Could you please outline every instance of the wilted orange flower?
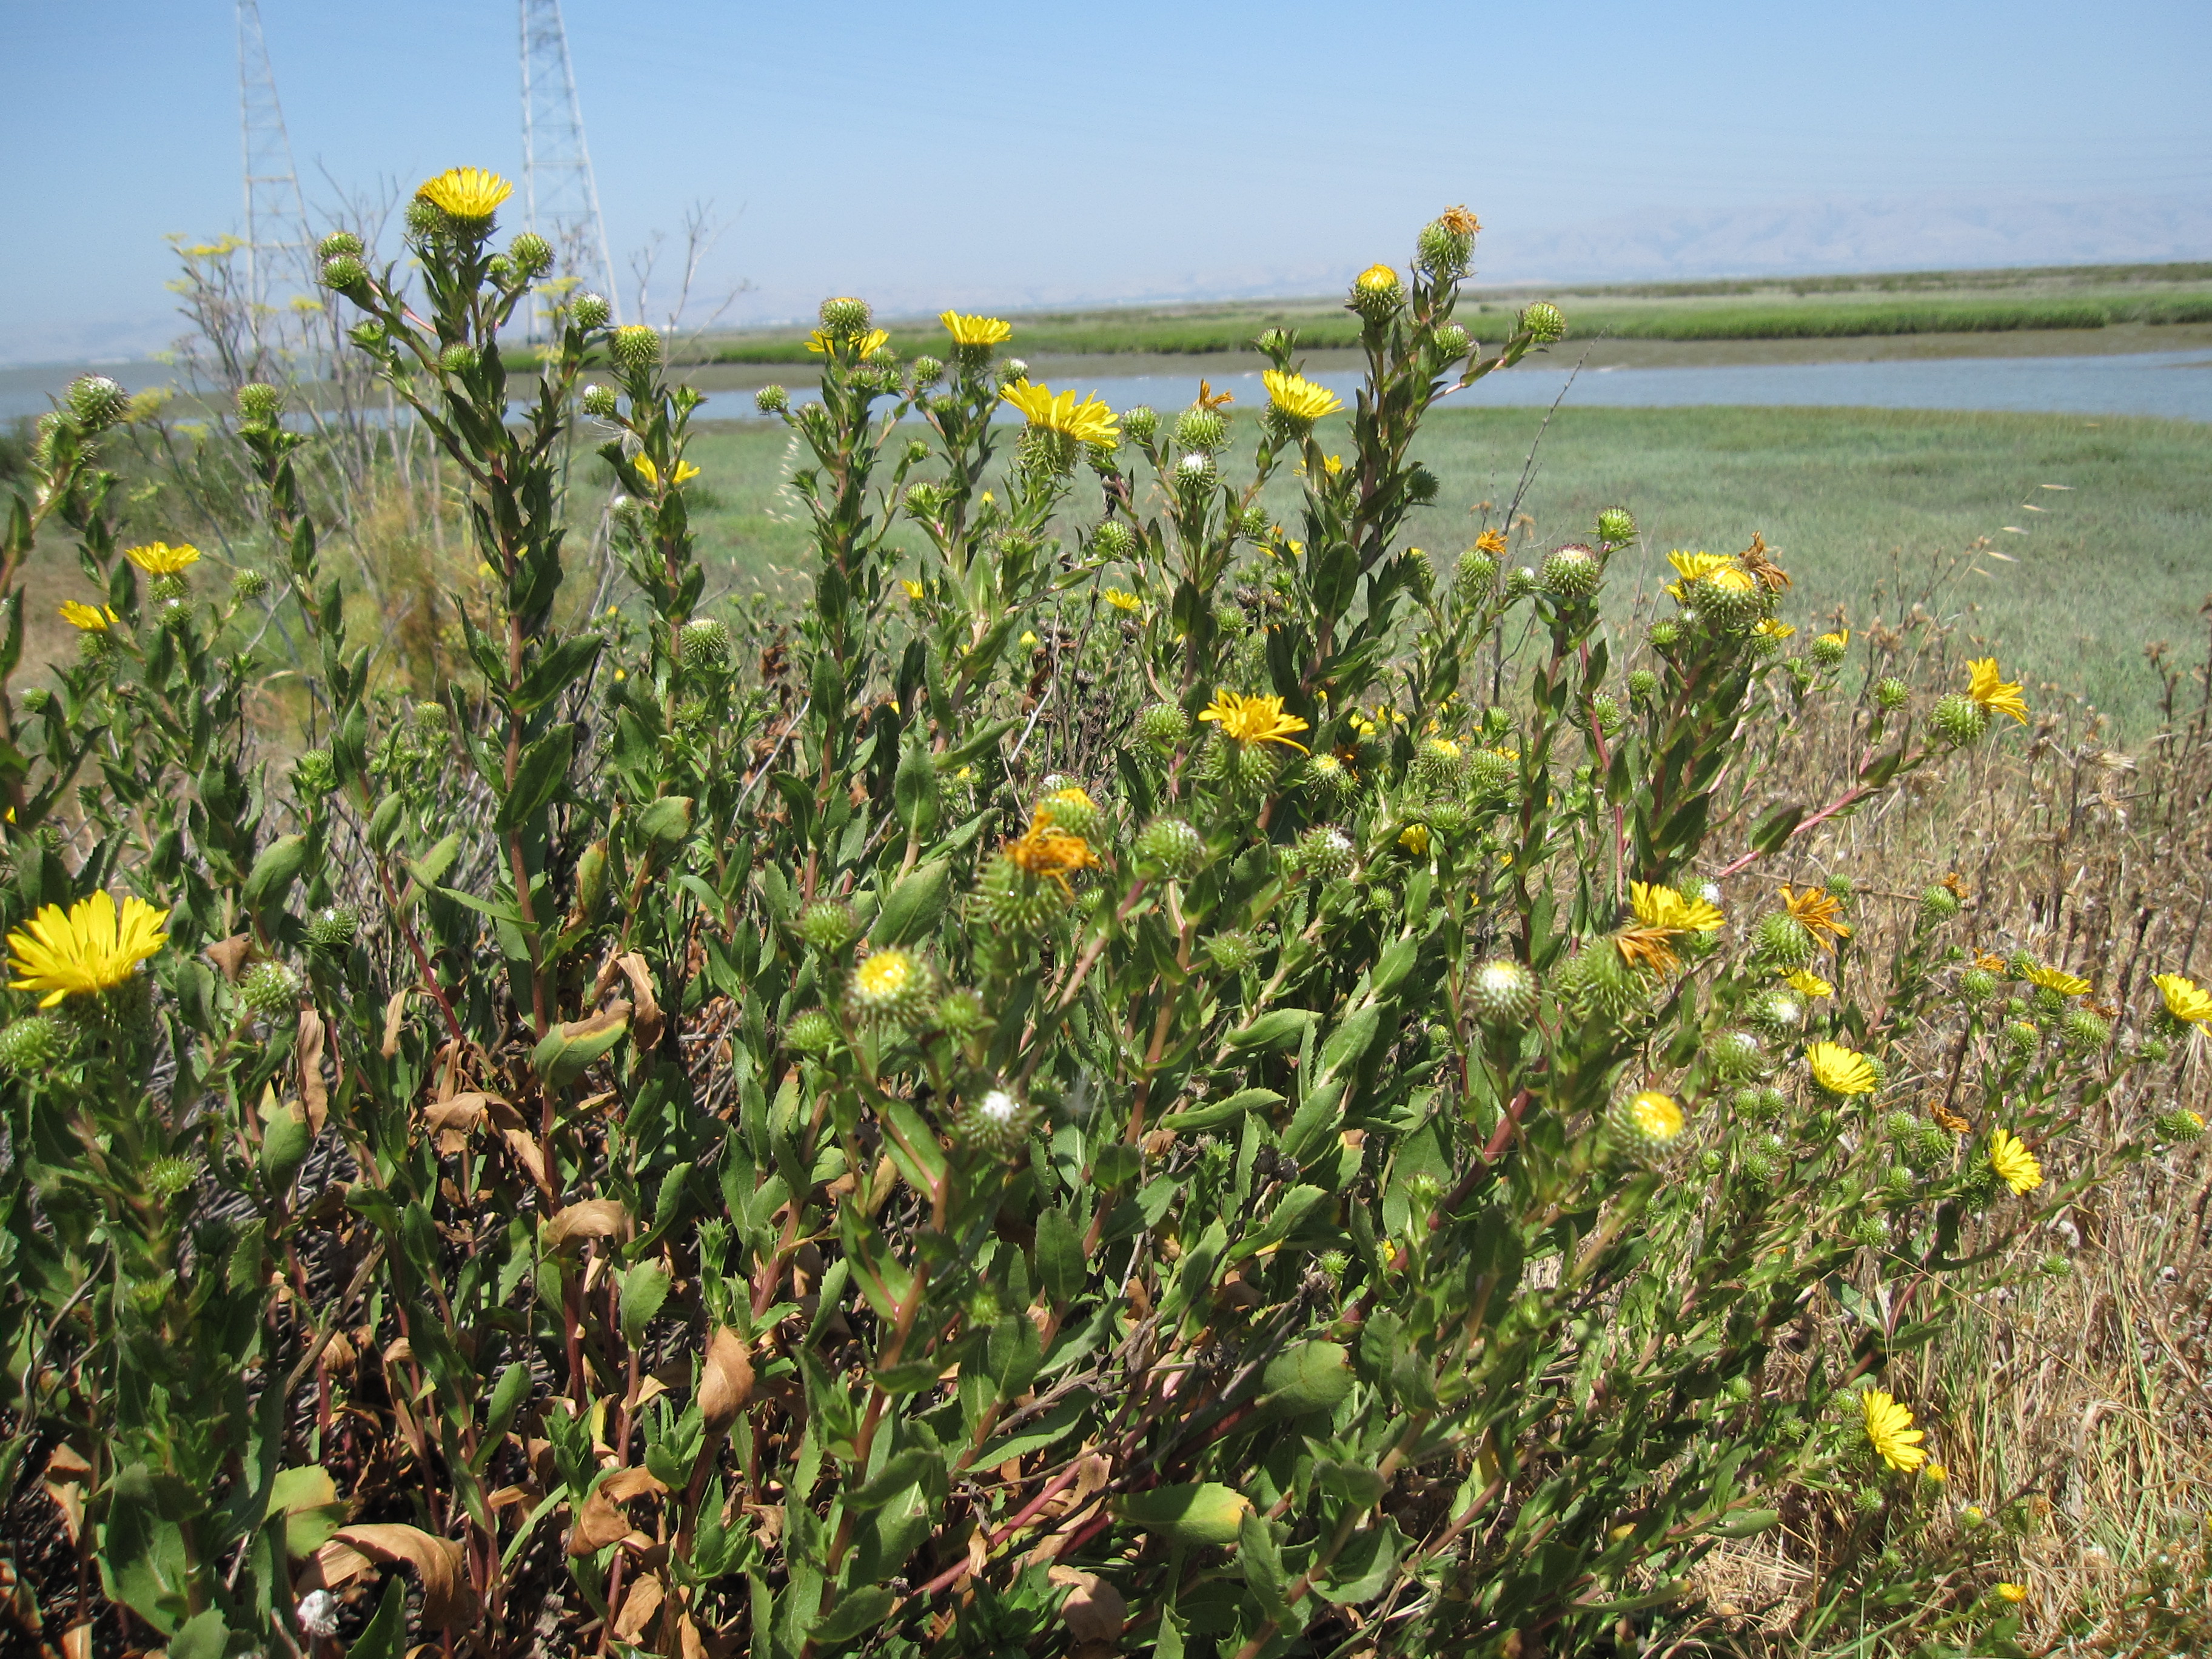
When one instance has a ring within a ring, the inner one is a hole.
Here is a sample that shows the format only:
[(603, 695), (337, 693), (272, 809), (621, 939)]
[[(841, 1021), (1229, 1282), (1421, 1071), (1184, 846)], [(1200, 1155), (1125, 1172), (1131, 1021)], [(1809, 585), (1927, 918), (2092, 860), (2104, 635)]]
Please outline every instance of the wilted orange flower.
[(1786, 884), (1780, 889), (1784, 908), (1826, 948), (1830, 948), (1830, 939), (1848, 938), (1852, 931), (1849, 924), (1840, 921), (1842, 908), (1839, 901), (1819, 889), (1810, 888), (1796, 894)]
[(1480, 532), (1474, 544), (1476, 550), (1495, 556), (1503, 556), (1509, 549), (1508, 537), (1501, 530), (1492, 528)]
[(1474, 236), (1480, 233), (1481, 227), (1475, 215), (1462, 204), (1446, 209), (1439, 216), (1439, 222), (1448, 230), (1457, 235)]
[(1024, 835), (1005, 842), (1001, 850), (1016, 866), (1032, 877), (1053, 880), (1065, 890), (1068, 890), (1067, 876), (1086, 868), (1097, 867), (1099, 862), (1086, 840), (1053, 827), (1049, 811), (1041, 812)]
[(1737, 556), (1738, 561), (1747, 571), (1772, 592), (1781, 592), (1792, 585), (1792, 578), (1773, 562), (1761, 534), (1755, 532), (1751, 546)]

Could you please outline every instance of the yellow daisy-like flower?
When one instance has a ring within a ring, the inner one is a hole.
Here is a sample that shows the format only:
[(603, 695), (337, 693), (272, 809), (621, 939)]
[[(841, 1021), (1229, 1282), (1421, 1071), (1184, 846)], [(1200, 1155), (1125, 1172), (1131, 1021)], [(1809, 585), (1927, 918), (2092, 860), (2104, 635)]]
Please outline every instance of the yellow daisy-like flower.
[(2166, 1011), (2174, 1019), (2203, 1027), (2212, 1027), (2212, 994), (2180, 974), (2154, 975), (2153, 982), (2160, 993)]
[(1626, 1104), (1626, 1115), (1641, 1134), (1656, 1143), (1671, 1142), (1683, 1132), (1686, 1119), (1679, 1103), (1663, 1092), (1647, 1089), (1634, 1095)]
[(1424, 857), (1428, 852), (1431, 842), (1431, 833), (1427, 825), (1421, 823), (1413, 823), (1404, 827), (1397, 839), (1400, 846), (1414, 857)]
[(1989, 1150), (1990, 1164), (1998, 1177), (2003, 1180), (2015, 1195), (2023, 1194), (2043, 1183), (2044, 1176), (2039, 1161), (2019, 1138), (2001, 1128), (1992, 1131)]
[(1970, 684), (1966, 696), (1990, 714), (2007, 714), (2021, 724), (2027, 723), (2028, 710), (2021, 693), (2021, 684), (2002, 682), (1995, 657), (1969, 660)]
[(1060, 434), (1084, 443), (1116, 444), (1121, 435), (1111, 409), (1094, 396), (1080, 400), (1073, 390), (1054, 395), (1048, 387), (1024, 380), (1001, 390), (1000, 397), (1024, 415), (1030, 426)]
[(1668, 554), (1669, 562), (1685, 583), (1696, 581), (1718, 570), (1731, 568), (1731, 561), (1726, 556), (1701, 551), (1691, 552), (1677, 550)]
[(1922, 1444), (1926, 1432), (1913, 1426), (1913, 1413), (1885, 1391), (1869, 1389), (1860, 1395), (1865, 1435), (1873, 1449), (1890, 1468), (1910, 1474), (1927, 1461), (1929, 1455)]
[(125, 550), (125, 556), (135, 566), (149, 574), (158, 576), (177, 574), (198, 562), (202, 556), (196, 547), (187, 544), (174, 546), (158, 541)]
[(1399, 276), (1394, 268), (1378, 262), (1364, 270), (1356, 280), (1355, 285), (1360, 289), (1372, 293), (1387, 292), (1401, 285)]
[(1795, 635), (1796, 630), (1795, 626), (1773, 618), (1763, 618), (1753, 631), (1759, 636), (1784, 641)]
[[(877, 329), (851, 339), (850, 344), (856, 360), (865, 360), (889, 341), (888, 331)], [(809, 352), (817, 355), (831, 355), (842, 341), (818, 328), (811, 332), (805, 343)]]
[(2019, 1603), (2026, 1599), (2029, 1592), (2026, 1585), (2011, 1582), (2000, 1582), (1995, 1587), (1995, 1591), (1998, 1597), (2009, 1603)]
[(1756, 580), (1747, 572), (1730, 564), (1708, 573), (1704, 580), (1714, 587), (1734, 593), (1748, 593), (1758, 586)]
[(97, 607), (73, 600), (63, 602), (58, 613), (62, 619), (80, 630), (103, 633), (121, 621), (112, 607)]
[(854, 974), (854, 992), (863, 1001), (873, 1004), (890, 1004), (908, 993), (915, 983), (921, 968), (910, 953), (898, 948), (877, 951), (860, 964)]
[(1052, 880), (1065, 891), (1068, 890), (1067, 877), (1085, 868), (1096, 867), (1099, 861), (1085, 838), (1053, 828), (1049, 809), (1039, 811), (1030, 829), (1021, 836), (1004, 842), (1001, 851), (1017, 866), (1030, 876)]
[(1273, 405), (1291, 419), (1309, 424), (1344, 408), (1341, 399), (1328, 389), (1299, 375), (1270, 369), (1261, 376)]
[(155, 953), (166, 942), (167, 910), (159, 910), (134, 896), (125, 899), (121, 907), (103, 890), (76, 902), (66, 913), (58, 904), (43, 907), (25, 927), (7, 935), (13, 969), (21, 976), (9, 982), (12, 989), (46, 992), (40, 1006), (52, 1007), (70, 995), (99, 994), (129, 980), (137, 963)]
[(1109, 586), (1103, 591), (1103, 596), (1111, 606), (1124, 612), (1133, 612), (1140, 609), (1142, 601), (1136, 593)]
[(427, 201), (453, 219), (466, 222), (486, 221), (513, 193), (513, 185), (501, 176), (484, 169), (471, 167), (452, 168), (421, 184), (416, 193), (418, 199)]
[(1283, 699), (1277, 696), (1250, 696), (1217, 689), (1212, 702), (1198, 715), (1199, 720), (1215, 722), (1224, 737), (1246, 744), (1277, 743), (1305, 753), (1310, 751), (1290, 735), (1310, 729), (1308, 720), (1283, 710)]
[(1503, 531), (1493, 527), (1480, 532), (1475, 539), (1474, 549), (1498, 557), (1502, 556), (1510, 550), (1508, 538)]
[[(659, 476), (656, 465), (649, 457), (641, 454), (631, 459), (632, 467), (646, 482), (649, 487), (659, 488)], [(695, 465), (679, 459), (671, 487), (680, 486), (700, 474), (701, 469)]]
[(1948, 1468), (1942, 1463), (1931, 1461), (1924, 1465), (1921, 1471), (1923, 1478), (1937, 1486), (1946, 1485), (1949, 1478)]
[(1011, 323), (999, 319), (959, 313), (951, 309), (939, 315), (939, 319), (958, 347), (982, 347), (1002, 343), (1010, 338), (1013, 331)]
[(1626, 962), (1661, 975), (1671, 973), (1680, 963), (1671, 941), (1677, 933), (1712, 932), (1725, 924), (1722, 913), (1706, 900), (1689, 898), (1664, 884), (1631, 882), (1631, 900), (1635, 922), (1615, 932), (1613, 940)]
[(1820, 889), (1809, 888), (1797, 893), (1786, 884), (1781, 888), (1781, 896), (1787, 913), (1806, 928), (1824, 948), (1829, 948), (1832, 940), (1850, 937), (1852, 930), (1850, 925), (1841, 921), (1842, 908), (1840, 901)]
[(1814, 999), (1824, 998), (1832, 995), (1834, 988), (1831, 982), (1806, 969), (1801, 969), (1790, 973), (1784, 982), (1807, 997)]
[(2051, 967), (2039, 963), (2029, 967), (2025, 975), (2028, 981), (2040, 988), (2052, 990), (2063, 996), (2076, 998), (2090, 989), (2089, 981)]
[(925, 597), (925, 589), (922, 583), (911, 580), (902, 579), (902, 585), (910, 600), (919, 601)]
[(1847, 629), (1829, 632), (1818, 636), (1816, 643), (1840, 651), (1848, 648), (1851, 630)]
[(1870, 1092), (1877, 1086), (1875, 1068), (1866, 1056), (1838, 1043), (1819, 1041), (1808, 1045), (1805, 1055), (1810, 1074), (1817, 1085), (1827, 1092), (1842, 1097), (1852, 1097)]

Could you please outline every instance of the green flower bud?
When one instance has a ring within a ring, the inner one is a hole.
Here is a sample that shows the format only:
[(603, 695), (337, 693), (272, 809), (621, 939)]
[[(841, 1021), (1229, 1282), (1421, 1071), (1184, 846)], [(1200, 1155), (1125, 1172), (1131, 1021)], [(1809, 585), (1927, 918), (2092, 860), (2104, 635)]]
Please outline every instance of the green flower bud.
[(915, 358), (910, 367), (910, 375), (913, 385), (918, 388), (926, 388), (935, 386), (942, 380), (945, 372), (945, 365), (940, 360), (925, 355)]
[(319, 269), (319, 279), (324, 285), (341, 294), (350, 295), (368, 286), (369, 271), (359, 258), (349, 255), (341, 255), (325, 261)]
[(1819, 951), (1817, 943), (1810, 931), (1787, 912), (1775, 911), (1761, 917), (1753, 931), (1753, 952), (1766, 963), (1784, 973), (1808, 967)]
[(0, 1069), (21, 1078), (35, 1077), (50, 1068), (66, 1052), (70, 1032), (62, 1022), (48, 1015), (34, 1014), (15, 1021), (0, 1031)]
[(2061, 1036), (2069, 1048), (2079, 1053), (2094, 1053), (2104, 1048), (2111, 1039), (2111, 1027), (2106, 1020), (2086, 1008), (2074, 1007), (2066, 1011), (2060, 1021)]
[(1671, 649), (1680, 642), (1681, 630), (1678, 623), (1671, 619), (1662, 619), (1653, 623), (1648, 630), (1647, 638), (1655, 648), (1663, 651)]
[(617, 328), (613, 335), (611, 348), (615, 361), (623, 369), (634, 372), (658, 363), (661, 356), (662, 343), (659, 331), (647, 325), (637, 324)]
[(1851, 1243), (1863, 1249), (1878, 1249), (1886, 1247), (1890, 1240), (1890, 1226), (1887, 1217), (1879, 1211), (1863, 1211), (1850, 1221), (1847, 1235)]
[(1488, 599), (1494, 593), (1499, 566), (1498, 559), (1486, 550), (1473, 548), (1462, 554), (1455, 567), (1453, 586), (1455, 595), (1463, 605), (1474, 606)]
[(1249, 970), (1259, 960), (1261, 944), (1250, 933), (1239, 930), (1217, 934), (1206, 940), (1204, 947), (1209, 959), (1217, 971), (1224, 975), (1238, 975)]
[(334, 760), (329, 750), (310, 750), (301, 754), (295, 762), (292, 770), (292, 784), (296, 795), (304, 799), (319, 799), (334, 792), (339, 787)]
[(325, 908), (310, 917), (304, 930), (305, 941), (311, 946), (326, 950), (343, 950), (352, 944), (358, 933), (360, 918), (358, 910), (351, 905), (336, 905)]
[(1035, 939), (1066, 915), (1070, 896), (1057, 882), (1036, 877), (1022, 868), (1003, 852), (988, 860), (973, 899), (975, 913), (985, 926), (1002, 934), (1022, 939)]
[(605, 298), (596, 294), (586, 293), (577, 298), (571, 309), (571, 319), (577, 328), (589, 331), (605, 326), (611, 317), (611, 307)]
[(876, 951), (860, 963), (851, 975), (847, 994), (848, 1005), (855, 1018), (890, 1024), (911, 1024), (922, 1018), (929, 1007), (931, 984), (928, 969), (913, 953), (899, 947)]
[(1601, 511), (1596, 519), (1596, 534), (1599, 541), (1607, 546), (1620, 546), (1633, 542), (1638, 533), (1636, 523), (1628, 509), (1614, 506)]
[(759, 388), (755, 396), (756, 407), (764, 414), (781, 414), (789, 408), (789, 397), (786, 387), (772, 384)]
[(1954, 919), (1960, 914), (1961, 908), (1960, 901), (1949, 889), (1940, 884), (1933, 884), (1923, 890), (1919, 900), (1919, 913), (1924, 922), (1934, 924)]
[(1715, 1075), (1726, 1081), (1739, 1082), (1757, 1075), (1768, 1063), (1765, 1045), (1755, 1033), (1741, 1029), (1717, 1033), (1706, 1046), (1705, 1057)]
[(1417, 463), (1409, 470), (1406, 478), (1405, 488), (1407, 500), (1416, 505), (1424, 505), (1434, 502), (1440, 493), (1441, 481), (1437, 475), (1425, 466)]
[(617, 416), (619, 407), (618, 393), (614, 388), (594, 383), (585, 387), (580, 398), (581, 408), (586, 415), (599, 419), (611, 419)]
[(1547, 592), (1568, 602), (1587, 600), (1597, 592), (1603, 577), (1603, 563), (1591, 549), (1578, 544), (1567, 544), (1554, 549), (1544, 560), (1539, 580)]
[(1040, 1115), (1036, 1108), (1002, 1087), (993, 1087), (964, 1101), (955, 1127), (958, 1136), (986, 1155), (1003, 1160), (1012, 1158), (1030, 1139)]
[(869, 331), (872, 319), (872, 309), (865, 301), (848, 295), (823, 300), (817, 313), (823, 331), (837, 340), (857, 338)]
[(1137, 723), (1137, 734), (1139, 740), (1163, 750), (1170, 750), (1185, 740), (1189, 732), (1189, 722), (1182, 709), (1175, 704), (1161, 702), (1150, 705), (1140, 713)]
[(1779, 1090), (1770, 1085), (1740, 1088), (1733, 1097), (1732, 1105), (1737, 1115), (1747, 1121), (1755, 1121), (1776, 1115), (1787, 1108), (1787, 1099)]
[(1138, 552), (1138, 538), (1126, 523), (1119, 520), (1109, 520), (1099, 525), (1091, 534), (1091, 550), (1099, 559), (1112, 561), (1127, 561)]
[(1532, 969), (1516, 960), (1501, 957), (1484, 961), (1474, 969), (1468, 981), (1468, 1008), (1480, 1021), (1506, 1027), (1523, 1027), (1534, 1015), (1538, 997), (1538, 984)]
[(1484, 749), (1476, 750), (1469, 760), (1468, 774), (1468, 793), (1477, 801), (1493, 802), (1514, 793), (1519, 784), (1519, 765), (1516, 758), (1499, 749)]
[(1795, 991), (1784, 988), (1771, 988), (1754, 999), (1747, 1010), (1747, 1017), (1756, 1027), (1771, 1037), (1785, 1043), (1800, 1036), (1807, 1025), (1808, 1009), (1805, 999)]
[(252, 1011), (268, 1018), (296, 1010), (302, 984), (299, 974), (283, 963), (265, 960), (247, 969), (237, 982), (240, 997)]
[(678, 635), (680, 657), (684, 667), (696, 671), (720, 669), (727, 665), (732, 644), (727, 627), (717, 618), (697, 618), (685, 624)]
[(1140, 404), (1123, 412), (1120, 417), (1120, 424), (1124, 434), (1140, 446), (1149, 444), (1157, 434), (1159, 419), (1158, 412), (1151, 407)]
[(1971, 1006), (1978, 1006), (1988, 1001), (1998, 990), (1998, 981), (1995, 975), (1978, 967), (1962, 970), (1958, 978), (1957, 988), (1960, 997)]
[(1437, 327), (1431, 336), (1431, 345), (1437, 356), (1447, 363), (1455, 362), (1467, 354), (1472, 343), (1467, 330), (1455, 323), (1445, 323)]
[(1079, 785), (1062, 780), (1049, 780), (1048, 790), (1036, 805), (1035, 816), (1040, 823), (1048, 815), (1053, 828), (1095, 843), (1105, 827), (1105, 815), (1099, 805)]
[(1648, 669), (1632, 670), (1627, 678), (1627, 684), (1632, 702), (1637, 707), (1648, 707), (1656, 700), (1660, 688), (1658, 675)]
[(359, 257), (365, 252), (364, 245), (359, 237), (352, 233), (342, 230), (329, 234), (317, 246), (317, 258), (324, 262), (340, 257)]
[(2015, 1057), (2024, 1058), (2033, 1054), (2039, 1045), (2041, 1034), (2034, 1024), (2025, 1021), (2018, 1021), (2008, 1025), (2003, 1035), (2007, 1047)]
[(1227, 442), (1228, 423), (1224, 417), (1216, 410), (1194, 404), (1178, 416), (1174, 434), (1176, 442), (1186, 450), (1210, 453), (1222, 448)]
[(795, 1016), (786, 1029), (786, 1045), (799, 1053), (817, 1054), (828, 1052), (839, 1040), (839, 1032), (835, 1022), (826, 1012), (817, 1009), (805, 1012)]
[(2193, 1143), (2203, 1134), (2205, 1127), (2204, 1119), (2196, 1111), (2177, 1104), (2158, 1115), (2154, 1121), (2159, 1135), (2165, 1140), (2183, 1145)]
[(1990, 717), (1987, 710), (1964, 694), (1948, 694), (1938, 700), (1930, 718), (1930, 726), (1935, 733), (1954, 747), (1963, 747), (1979, 741), (1987, 732)]
[(850, 908), (842, 902), (835, 899), (822, 899), (811, 903), (801, 915), (795, 928), (800, 938), (810, 948), (826, 955), (842, 950), (855, 936), (856, 922)]
[(1510, 573), (1506, 578), (1505, 589), (1509, 599), (1522, 599), (1537, 591), (1539, 585), (1538, 574), (1533, 567), (1522, 566)]
[(1638, 1163), (1655, 1164), (1662, 1161), (1679, 1146), (1686, 1132), (1686, 1117), (1673, 1098), (1657, 1091), (1647, 1090), (1615, 1100), (1607, 1115), (1606, 1126), (1610, 1139), (1626, 1156)]
[(1893, 677), (1884, 677), (1877, 681), (1874, 688), (1875, 701), (1882, 711), (1893, 713), (1903, 708), (1909, 699), (1909, 690), (1905, 682)]
[(1834, 667), (1844, 660), (1848, 650), (1848, 645), (1839, 635), (1823, 634), (1813, 639), (1808, 653), (1814, 662), (1823, 667)]
[(1649, 1009), (1650, 987), (1631, 968), (1612, 939), (1596, 939), (1568, 961), (1558, 976), (1557, 988), (1562, 1000), (1581, 1017), (1617, 1024)]
[(1425, 226), (1416, 240), (1416, 263), (1435, 278), (1451, 282), (1465, 275), (1471, 261), (1475, 238), (1455, 224), (1440, 219)]
[(274, 386), (257, 382), (240, 386), (236, 393), (235, 406), (240, 422), (247, 426), (265, 427), (275, 423), (282, 410), (283, 400), (283, 394)]
[(936, 1011), (937, 1022), (940, 1029), (956, 1040), (964, 1042), (985, 1030), (988, 1023), (988, 1012), (980, 995), (973, 990), (963, 988), (949, 990), (939, 997)]
[(1396, 271), (1387, 266), (1377, 264), (1363, 272), (1352, 287), (1346, 305), (1370, 324), (1381, 322), (1394, 315), (1404, 303), (1404, 289)]
[(1534, 343), (1540, 345), (1553, 343), (1563, 338), (1566, 331), (1566, 320), (1562, 311), (1549, 302), (1538, 301), (1523, 309), (1519, 317), (1520, 328), (1533, 337)]
[(1333, 752), (1324, 751), (1313, 755), (1303, 766), (1302, 781), (1322, 810), (1333, 812), (1342, 809), (1358, 792), (1358, 780), (1340, 757)]
[(514, 237), (508, 250), (508, 258), (512, 268), (526, 277), (534, 277), (550, 269), (553, 260), (553, 249), (544, 238), (534, 233), (526, 231)]
[(1424, 738), (1416, 746), (1413, 764), (1413, 777), (1420, 787), (1436, 794), (1455, 790), (1467, 774), (1468, 761), (1461, 745), (1453, 740), (1437, 737)]

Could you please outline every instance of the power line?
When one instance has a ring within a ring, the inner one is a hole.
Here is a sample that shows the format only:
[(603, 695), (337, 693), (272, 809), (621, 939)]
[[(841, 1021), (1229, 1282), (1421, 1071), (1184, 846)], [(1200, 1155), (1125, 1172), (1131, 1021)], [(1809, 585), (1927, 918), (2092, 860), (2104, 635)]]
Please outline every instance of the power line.
[(247, 286), (252, 337), (258, 355), (271, 286), (295, 286), (299, 292), (311, 292), (310, 240), (303, 198), (263, 33), (258, 0), (236, 0)]
[(619, 322), (620, 307), (558, 0), (519, 0), (525, 175), (525, 206), (528, 228), (545, 238), (556, 251), (556, 270), (605, 296)]

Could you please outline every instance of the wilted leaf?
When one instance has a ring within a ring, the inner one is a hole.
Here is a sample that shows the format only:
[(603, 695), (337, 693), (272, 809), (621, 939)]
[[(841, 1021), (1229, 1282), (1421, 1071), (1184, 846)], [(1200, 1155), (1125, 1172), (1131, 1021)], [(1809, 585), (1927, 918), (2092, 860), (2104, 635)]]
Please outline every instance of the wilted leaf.
[(558, 1249), (574, 1239), (626, 1237), (631, 1230), (631, 1219), (625, 1207), (617, 1200), (607, 1198), (582, 1200), (562, 1208), (546, 1225), (541, 1241), (545, 1249)]
[(666, 1592), (659, 1577), (647, 1574), (635, 1580), (627, 1592), (612, 1628), (615, 1638), (624, 1642), (635, 1642), (659, 1610)]
[(414, 1565), (423, 1588), (422, 1623), (432, 1629), (456, 1629), (473, 1622), (479, 1611), (477, 1595), (466, 1579), (462, 1546), (411, 1526), (394, 1523), (378, 1523), (341, 1528), (330, 1541), (347, 1545), (381, 1561)]
[(1125, 1598), (1113, 1584), (1088, 1571), (1056, 1565), (1048, 1571), (1050, 1583), (1069, 1587), (1072, 1592), (1061, 1605), (1060, 1616), (1075, 1642), (1117, 1643), (1127, 1623), (1127, 1607)]
[(717, 1433), (727, 1429), (752, 1397), (754, 1373), (748, 1346), (734, 1329), (721, 1327), (711, 1337), (702, 1359), (696, 1401), (708, 1431)]

